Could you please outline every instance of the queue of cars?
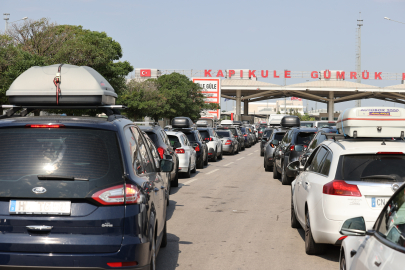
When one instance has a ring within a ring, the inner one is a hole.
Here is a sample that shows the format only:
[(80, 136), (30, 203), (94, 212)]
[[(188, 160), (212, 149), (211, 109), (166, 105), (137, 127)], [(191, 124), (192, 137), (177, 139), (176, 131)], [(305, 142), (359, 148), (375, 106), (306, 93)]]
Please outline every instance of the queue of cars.
[[(333, 125), (329, 122), (312, 124), (302, 122), (292, 126), (284, 125), (279, 128), (275, 128), (265, 145), (264, 156), (264, 166), (266, 171), (271, 171), (271, 163), (275, 180), (281, 178), (282, 184), (291, 185), (291, 228), (304, 228), (305, 234), (305, 250), (308, 255), (322, 254), (326, 252), (328, 245), (341, 246), (340, 261), (340, 269), (403, 269), (403, 261), (405, 257), (405, 187), (404, 183), (405, 179), (405, 145), (404, 139), (405, 127), (398, 122), (405, 116), (405, 110), (398, 108), (355, 108), (346, 110)], [(274, 137), (279, 134), (278, 140)]]

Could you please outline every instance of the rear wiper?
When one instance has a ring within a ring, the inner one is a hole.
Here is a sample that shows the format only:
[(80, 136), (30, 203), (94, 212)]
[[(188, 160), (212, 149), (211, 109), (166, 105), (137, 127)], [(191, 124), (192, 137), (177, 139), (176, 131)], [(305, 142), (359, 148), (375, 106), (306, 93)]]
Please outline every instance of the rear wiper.
[[(391, 180), (397, 182), (398, 180), (396, 175), (369, 175), (371, 176), (367, 176), (361, 177), (362, 181), (364, 179), (382, 179)], [(401, 178), (400, 180), (402, 180)]]
[(78, 181), (87, 181), (90, 179), (86, 178), (82, 178), (66, 176), (54, 175), (37, 175), (38, 179), (41, 180), (59, 180)]

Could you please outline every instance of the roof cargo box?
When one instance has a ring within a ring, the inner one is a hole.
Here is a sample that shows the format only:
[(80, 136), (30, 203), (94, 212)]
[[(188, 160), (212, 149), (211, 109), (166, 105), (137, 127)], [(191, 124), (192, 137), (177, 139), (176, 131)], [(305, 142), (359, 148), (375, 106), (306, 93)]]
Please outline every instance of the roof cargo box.
[(176, 118), (172, 119), (172, 127), (175, 128), (192, 128), (193, 124), (192, 120), (190, 118), (186, 117), (174, 117)]
[(300, 118), (299, 120), (298, 116), (284, 116), (281, 120), (280, 125), (283, 127), (300, 127)]
[(222, 120), (220, 124), (223, 125), (233, 125), (234, 121), (232, 120)]
[(242, 122), (240, 121), (233, 121), (233, 125), (238, 126), (242, 126)]
[(210, 118), (200, 118), (196, 123), (197, 126), (203, 126), (205, 122), (205, 126), (214, 127), (214, 120)]
[(405, 109), (393, 107), (358, 107), (356, 108), (348, 109), (339, 115), (337, 126), (339, 133), (352, 137), (393, 137), (397, 138), (402, 137), (405, 131)]
[[(43, 106), (60, 105), (114, 105), (117, 95), (112, 87), (105, 78), (102, 77), (98, 72), (91, 68), (86, 66), (78, 66), (65, 64), (61, 66), (60, 73), (58, 71), (59, 65), (54, 65), (41, 67), (37, 66), (32, 67), (20, 75), (12, 84), (6, 94), (8, 96), (10, 104), (17, 105), (39, 105)], [(57, 97), (57, 87), (53, 81), (60, 75), (60, 94)]]

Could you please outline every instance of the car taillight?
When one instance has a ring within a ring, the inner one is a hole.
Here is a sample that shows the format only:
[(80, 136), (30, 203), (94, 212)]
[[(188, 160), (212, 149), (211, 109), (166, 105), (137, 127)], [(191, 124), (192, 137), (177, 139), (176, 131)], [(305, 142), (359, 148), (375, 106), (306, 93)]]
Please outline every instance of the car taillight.
[(295, 147), (295, 145), (291, 145), (289, 149), (290, 151), (294, 151)]
[(131, 262), (110, 262), (106, 264), (110, 267), (122, 267), (135, 266), (139, 264), (135, 261)]
[(104, 205), (115, 205), (132, 204), (136, 204), (141, 202), (140, 193), (139, 188), (135, 186), (130, 184), (126, 184), (124, 189), (124, 185), (120, 185), (101, 190), (97, 192), (92, 195), (92, 199)]
[(233, 137), (237, 138), (239, 136), (236, 135)]
[(244, 134), (244, 137), (247, 137), (247, 134)]
[(260, 133), (264, 133), (261, 131), (257, 132)]
[(185, 150), (180, 148), (178, 149), (177, 149), (174, 151), (178, 154), (184, 154), (185, 152)]
[(60, 128), (65, 126), (63, 125), (47, 125), (37, 124), (33, 124), (31, 125), (29, 124), (25, 126), (28, 128)]
[(273, 148), (275, 148), (275, 145), (272, 143), (270, 143), (270, 146)]
[(205, 138), (204, 141), (213, 141), (213, 139), (211, 138)]
[(157, 150), (159, 154), (161, 159), (165, 158), (164, 157), (164, 149), (162, 147), (158, 147)]
[(342, 180), (333, 180), (323, 186), (323, 194), (333, 195), (344, 196), (353, 196), (360, 197), (362, 196), (357, 186), (358, 185), (355, 185), (349, 184)]
[(225, 144), (226, 145), (231, 145), (232, 141), (231, 140), (227, 140)]
[(199, 152), (200, 150), (200, 148), (198, 144), (195, 148), (195, 151)]

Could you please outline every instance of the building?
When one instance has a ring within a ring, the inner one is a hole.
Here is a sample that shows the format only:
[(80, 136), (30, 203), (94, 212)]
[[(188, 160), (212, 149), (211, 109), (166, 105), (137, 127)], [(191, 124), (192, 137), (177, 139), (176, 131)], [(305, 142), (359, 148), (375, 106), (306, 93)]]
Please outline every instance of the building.
[(300, 114), (304, 114), (304, 110), (303, 101), (301, 100), (292, 100), (286, 99), (288, 100), (276, 100), (276, 102), (253, 102), (249, 104), (249, 115), (266, 115), (275, 114), (279, 112), (282, 114), (285, 114), (285, 108), (288, 114), (289, 113), (293, 111), (296, 111), (300, 113)]

